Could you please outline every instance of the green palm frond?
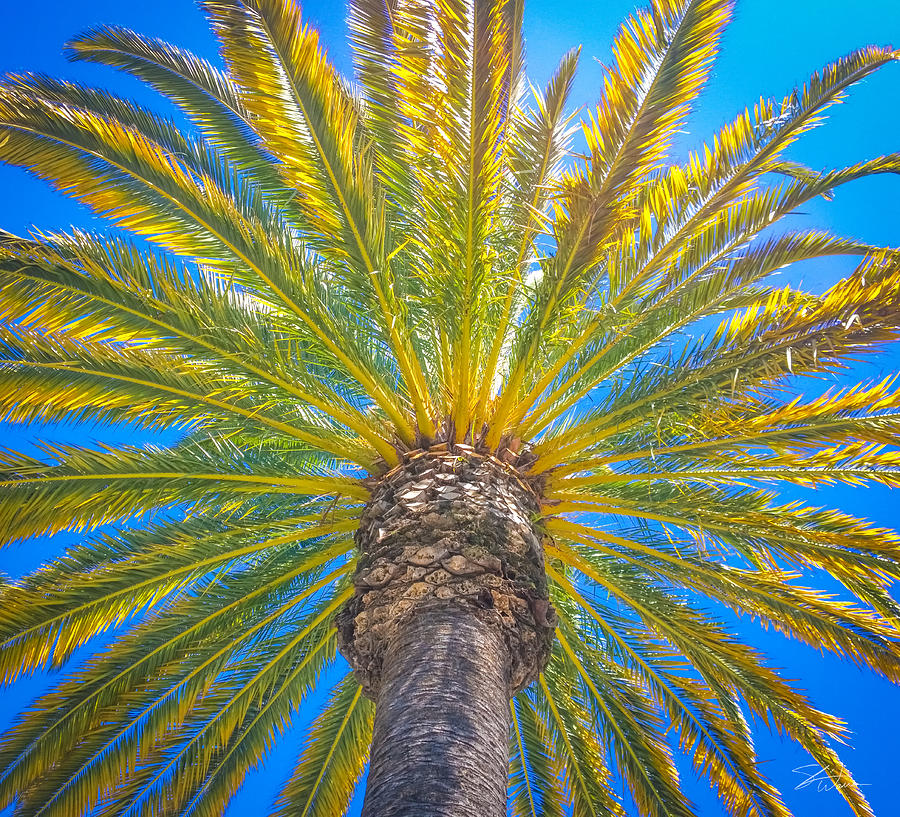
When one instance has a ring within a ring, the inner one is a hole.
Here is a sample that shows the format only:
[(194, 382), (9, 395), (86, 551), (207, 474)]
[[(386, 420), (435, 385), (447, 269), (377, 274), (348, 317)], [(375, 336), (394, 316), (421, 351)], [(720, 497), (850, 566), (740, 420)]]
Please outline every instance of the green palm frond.
[(527, 370), (541, 355), (536, 354), (543, 336), (551, 333), (567, 300), (579, 292), (607, 242), (631, 219), (632, 194), (664, 154), (670, 137), (687, 110), (688, 102), (701, 88), (731, 5), (725, 0), (660, 3), (623, 24), (614, 47), (617, 65), (607, 73), (603, 97), (590, 125), (584, 127), (590, 155), (585, 167), (564, 176), (551, 227), (557, 250), (544, 266), (535, 296), (536, 308), (530, 311), (514, 352), (510, 386), (499, 404), (491, 441), (498, 442), (512, 400)]
[(620, 799), (612, 789), (612, 777), (605, 755), (605, 749), (594, 727), (595, 722), (588, 708), (572, 694), (570, 685), (565, 678), (552, 674), (541, 676), (538, 689), (533, 693), (535, 710), (540, 715), (546, 730), (545, 740), (553, 753), (560, 776), (565, 785), (574, 814), (583, 815), (602, 813), (618, 816), (624, 814)]
[[(331, 615), (346, 591), (320, 601), (322, 590), (349, 572), (347, 562), (323, 575), (325, 568), (314, 567), (325, 559), (299, 559), (300, 567), (292, 569), (297, 556), (288, 549), (278, 559), (260, 562), (255, 569), (234, 573), (226, 582), (221, 571), (180, 596), (165, 610), (116, 642), (96, 660), (48, 698), (53, 706), (39, 708), (22, 720), (5, 745), (2, 789), (6, 802), (18, 792), (31, 791), (41, 806), (57, 802), (56, 794), (62, 795), (63, 812), (70, 780), (74, 798), (97, 796), (83, 771), (95, 763), (107, 763), (111, 781), (116, 776), (115, 753), (107, 750), (121, 741), (135, 748), (134, 740), (148, 741), (142, 752), (155, 752), (152, 745), (164, 737), (153, 723), (176, 723), (199, 710), (193, 705), (207, 696), (209, 686), (220, 673), (225, 691), (233, 691), (237, 661), (248, 677), (260, 669), (258, 650), (279, 651), (279, 660), (289, 660), (295, 651), (280, 652), (286, 642), (327, 635), (328, 627), (322, 627), (322, 609), (309, 613), (307, 625), (297, 618), (311, 601)], [(58, 766), (55, 781), (38, 781), (46, 753), (71, 745), (66, 764)], [(121, 720), (126, 712), (133, 723), (125, 724)], [(158, 764), (168, 757), (163, 753), (155, 757)], [(85, 807), (79, 804), (69, 809), (78, 813)]]
[(777, 815), (788, 814), (776, 790), (761, 777), (756, 767), (756, 758), (749, 732), (744, 728), (737, 728), (728, 707), (717, 701), (708, 688), (683, 674), (684, 660), (677, 650), (656, 640), (638, 636), (630, 621), (608, 609), (602, 610), (580, 593), (573, 583), (561, 574), (555, 574), (563, 592), (588, 616), (587, 627), (582, 622), (582, 638), (590, 643), (602, 642), (606, 651), (632, 670), (644, 686), (647, 696), (654, 700), (667, 720), (678, 728), (679, 748), (691, 756), (695, 771), (706, 775), (732, 813)]
[(351, 676), (347, 676), (337, 684), (323, 710), (312, 725), (307, 742), (290, 779), (280, 795), (278, 815), (322, 815), (339, 814), (344, 812), (366, 763), (374, 716), (374, 706)]
[(69, 551), (63, 558), (49, 564), (20, 584), (8, 584), (0, 588), (3, 603), (0, 658), (4, 680), (13, 680), (20, 674), (48, 664), (61, 665), (75, 650), (96, 635), (205, 584), (269, 559), (272, 554), (287, 550), (293, 553), (297, 569), (283, 581), (335, 559), (352, 549), (346, 537), (358, 523), (355, 511), (338, 511), (323, 503), (311, 514), (290, 514), (279, 520), (269, 519), (251, 524), (244, 517), (237, 523), (197, 517), (183, 522), (166, 524), (146, 531), (125, 532), (100, 538), (96, 543)]
[[(10, 451), (0, 453), (0, 485), (4, 488), (0, 505), (0, 527), (6, 542), (60, 530), (87, 530), (115, 521), (138, 517), (152, 509), (181, 502), (198, 509), (208, 504), (227, 510), (244, 502), (249, 495), (283, 493), (297, 497), (331, 496), (338, 502), (357, 502), (368, 498), (368, 491), (359, 480), (324, 469), (297, 477), (292, 466), (314, 466), (308, 459), (269, 454), (267, 458), (251, 460), (229, 439), (212, 437), (166, 449), (154, 447), (139, 449), (133, 447), (92, 449), (79, 446), (47, 447), (47, 452), (56, 462), (48, 462)], [(256, 466), (266, 464), (268, 473), (257, 471)]]
[(516, 817), (562, 816), (565, 798), (557, 770), (558, 766), (548, 743), (548, 731), (543, 725), (533, 703), (526, 694), (520, 694), (510, 703), (512, 720), (510, 780), (510, 797), (512, 814)]
[(252, 116), (241, 99), (240, 88), (227, 73), (191, 53), (158, 39), (146, 37), (124, 28), (113, 26), (103, 26), (91, 30), (70, 42), (67, 48), (67, 56), (74, 61), (87, 61), (114, 67), (132, 74), (172, 100), (185, 114), (206, 140), (243, 171), (248, 171), (265, 192), (293, 222), (302, 217), (293, 196), (270, 161), (253, 127)]

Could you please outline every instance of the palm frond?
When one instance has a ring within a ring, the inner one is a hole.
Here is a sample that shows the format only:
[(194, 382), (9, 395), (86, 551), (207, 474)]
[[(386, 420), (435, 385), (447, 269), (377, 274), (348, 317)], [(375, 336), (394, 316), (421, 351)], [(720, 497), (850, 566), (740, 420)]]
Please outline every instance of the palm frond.
[[(5, 805), (14, 796), (24, 796), (37, 809), (79, 812), (96, 804), (83, 801), (113, 790), (121, 772), (129, 768), (162, 739), (160, 724), (182, 724), (201, 703), (215, 677), (221, 674), (226, 693), (242, 671), (247, 678), (255, 676), (259, 648), (276, 651), (298, 631), (305, 638), (316, 629), (302, 625), (293, 631), (287, 626), (295, 615), (304, 613), (305, 602), (348, 572), (346, 564), (319, 579), (317, 571), (286, 571), (286, 560), (281, 560), (281, 574), (267, 582), (237, 580), (235, 591), (223, 586), (225, 605), (218, 591), (193, 595), (123, 639), (70, 682), (49, 695), (50, 708), (40, 707), (21, 720), (4, 744), (4, 769), (0, 790)], [(132, 763), (118, 769), (114, 747), (132, 755)], [(54, 772), (50, 778), (40, 775), (50, 753)], [(152, 767), (142, 769), (152, 777)], [(233, 628), (243, 620), (237, 634)], [(165, 754), (155, 760), (164, 762)]]
[(294, 558), (307, 571), (347, 553), (350, 547), (346, 538), (332, 539), (355, 530), (357, 511), (339, 511), (322, 504), (318, 513), (288, 516), (254, 524), (196, 518), (139, 531), (103, 536), (93, 544), (80, 546), (23, 579), (0, 586), (1, 611), (0, 630), (0, 678), (5, 684), (44, 665), (61, 666), (78, 648), (97, 635), (162, 605), (210, 581), (249, 568), (277, 552), (304, 547)]
[(540, 714), (546, 729), (547, 741), (553, 749), (557, 766), (568, 791), (573, 814), (583, 816), (607, 813), (619, 817), (625, 813), (619, 798), (611, 788), (611, 774), (605, 755), (605, 751), (594, 728), (594, 721), (587, 709), (572, 693), (572, 687), (561, 673), (545, 674), (539, 680), (540, 689), (534, 692), (535, 710)]
[(548, 751), (546, 730), (543, 726), (533, 703), (526, 694), (520, 694), (510, 704), (512, 718), (510, 784), (510, 803), (512, 817), (563, 817), (566, 798), (561, 788), (555, 760)]
[[(267, 148), (279, 158), (289, 186), (299, 191), (311, 230), (322, 235), (331, 252), (340, 247), (337, 257), (346, 262), (344, 269), (360, 292), (370, 292), (370, 299), (380, 314), (416, 414), (416, 420), (427, 435), (432, 427), (422, 371), (402, 324), (403, 313), (395, 297), (389, 259), (392, 251), (385, 225), (385, 203), (375, 179), (368, 151), (359, 146), (359, 113), (340, 77), (327, 61), (319, 45), (317, 31), (303, 24), (297, 7), (289, 0), (254, 0), (250, 2), (211, 0), (203, 3), (222, 44), (223, 55), (238, 83), (255, 91), (242, 97)], [(412, 442), (410, 426), (399, 415), (393, 418), (402, 436)], [(285, 122), (296, 123), (286, 131)]]
[(253, 471), (256, 464), (225, 438), (213, 438), (167, 449), (154, 446), (91, 449), (78, 446), (45, 446), (50, 462), (10, 451), (0, 453), (0, 485), (4, 489), (0, 505), (0, 527), (5, 542), (62, 530), (88, 530), (113, 521), (134, 518), (174, 503), (189, 503), (198, 509), (206, 503), (228, 509), (229, 499), (239, 504), (253, 494), (282, 493), (297, 496), (332, 496), (353, 502), (366, 499), (370, 492), (358, 479), (337, 474), (295, 476), (288, 459), (271, 458), (268, 474)]
[(306, 744), (290, 779), (281, 794), (276, 814), (309, 816), (339, 814), (344, 812), (365, 766), (374, 721), (374, 706), (370, 700), (363, 696), (361, 688), (352, 676), (348, 675), (337, 684), (323, 710), (312, 726)]

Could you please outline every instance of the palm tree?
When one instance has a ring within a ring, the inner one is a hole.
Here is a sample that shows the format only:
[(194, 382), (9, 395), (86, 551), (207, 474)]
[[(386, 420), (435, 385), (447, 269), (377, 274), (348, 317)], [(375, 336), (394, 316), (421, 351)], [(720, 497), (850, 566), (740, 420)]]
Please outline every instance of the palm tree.
[[(368, 759), (364, 815), (505, 815), (583, 815), (624, 815), (612, 775), (622, 777), (642, 815), (692, 815), (672, 755), (686, 753), (732, 815), (790, 815), (755, 760), (748, 714), (769, 720), (826, 769), (857, 816), (872, 812), (832, 747), (843, 726), (765, 664), (709, 602), (900, 681), (900, 611), (889, 590), (900, 571), (897, 534), (843, 513), (780, 499), (772, 486), (899, 482), (900, 391), (892, 379), (804, 396), (800, 378), (827, 375), (900, 336), (900, 256), (892, 250), (776, 222), (852, 179), (900, 169), (898, 154), (820, 173), (786, 159), (784, 152), (857, 82), (899, 54), (870, 46), (832, 63), (783, 100), (759, 101), (683, 162), (669, 148), (705, 81), (731, 10), (729, 0), (656, 0), (621, 27), (599, 105), (582, 122), (583, 151), (566, 107), (579, 53), (566, 54), (545, 90), (527, 91), (520, 0), (351, 0), (355, 83), (338, 75), (292, 0), (201, 0), (221, 46), (225, 71), (167, 43), (112, 26), (93, 29), (69, 44), (70, 57), (116, 67), (143, 80), (181, 108), (188, 131), (124, 98), (38, 75), (7, 76), (0, 87), (0, 155), (91, 206), (126, 232), (9, 236), (0, 239), (0, 414), (13, 422), (76, 421), (175, 431), (170, 446), (44, 446), (42, 457), (2, 452), (0, 535), (7, 543), (54, 531), (94, 532), (56, 561), (0, 588), (0, 677), (8, 682), (44, 666), (59, 667), (102, 632), (109, 642), (21, 715), (0, 746), (0, 805), (26, 816), (218, 814), (312, 694), (328, 693), (275, 810), (280, 816), (342, 814)], [(794, 262), (836, 255), (859, 256), (857, 270), (821, 296), (768, 282), (772, 273)], [(838, 599), (803, 585), (816, 570), (828, 571), (854, 600)]]

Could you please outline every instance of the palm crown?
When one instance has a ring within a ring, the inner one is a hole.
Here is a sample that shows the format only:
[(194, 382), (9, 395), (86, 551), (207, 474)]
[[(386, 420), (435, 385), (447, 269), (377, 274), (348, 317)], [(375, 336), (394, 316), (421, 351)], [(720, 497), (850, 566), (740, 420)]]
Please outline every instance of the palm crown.
[[(667, 729), (734, 815), (790, 813), (756, 765), (746, 712), (766, 717), (835, 774), (854, 814), (871, 812), (828, 742), (842, 734), (842, 722), (817, 710), (702, 606), (703, 596), (899, 680), (898, 609), (888, 590), (899, 573), (896, 534), (844, 514), (780, 500), (760, 484), (900, 483), (896, 449), (900, 395), (891, 379), (812, 397), (791, 395), (794, 378), (831, 372), (900, 334), (900, 261), (894, 252), (823, 232), (772, 229), (781, 218), (845, 182), (900, 167), (896, 154), (823, 173), (787, 161), (785, 151), (853, 84), (897, 56), (888, 49), (867, 47), (828, 66), (783, 100), (760, 100), (682, 163), (669, 150), (708, 73), (731, 8), (728, 0), (657, 0), (621, 27), (599, 104), (580, 124), (587, 149), (575, 154), (567, 101), (579, 53), (566, 54), (545, 90), (525, 83), (521, 0), (351, 0), (350, 23), (356, 71), (353, 85), (338, 74), (292, 0), (201, 0), (221, 45), (225, 71), (174, 46), (118, 28), (97, 28), (71, 42), (69, 55), (129, 71), (174, 101), (191, 124), (187, 131), (123, 98), (40, 76), (8, 76), (0, 87), (0, 159), (31, 170), (140, 238), (60, 233), (0, 241), (1, 414), (16, 423), (73, 420), (179, 429), (180, 441), (166, 448), (46, 446), (44, 459), (4, 451), (0, 521), (4, 541), (137, 519), (141, 524), (94, 535), (59, 559), (0, 590), (0, 674), (7, 682), (44, 665), (62, 666), (86, 641), (127, 621), (130, 625), (19, 719), (0, 749), (0, 808), (16, 800), (18, 815), (218, 813), (315, 689), (331, 689), (277, 807), (277, 814), (342, 814), (366, 763), (375, 706), (336, 663), (335, 616), (358, 592), (355, 534), (373, 490), (423, 452), (492, 459), (525, 478), (536, 496), (555, 638), (547, 667), (510, 702), (510, 799), (516, 814), (623, 814), (611, 774), (621, 773), (641, 814), (690, 815), (693, 810), (679, 786)], [(794, 262), (839, 254), (860, 256), (858, 269), (821, 296), (766, 282), (770, 274)], [(797, 582), (813, 569), (825, 569), (855, 597), (841, 602)]]

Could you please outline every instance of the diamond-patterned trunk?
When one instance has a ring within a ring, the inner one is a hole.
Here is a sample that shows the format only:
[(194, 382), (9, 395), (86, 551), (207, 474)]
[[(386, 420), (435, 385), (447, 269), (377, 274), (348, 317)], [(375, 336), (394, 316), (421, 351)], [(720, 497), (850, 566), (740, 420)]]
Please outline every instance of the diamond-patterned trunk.
[(356, 593), (338, 618), (340, 646), (366, 692), (376, 703), (375, 731), (364, 812), (366, 816), (470, 814), (486, 817), (505, 814), (509, 698), (537, 677), (548, 657), (556, 616), (548, 600), (541, 539), (533, 523), (540, 499), (533, 483), (514, 467), (464, 446), (439, 445), (413, 454), (379, 480), (356, 534), (360, 555), (355, 581)]

